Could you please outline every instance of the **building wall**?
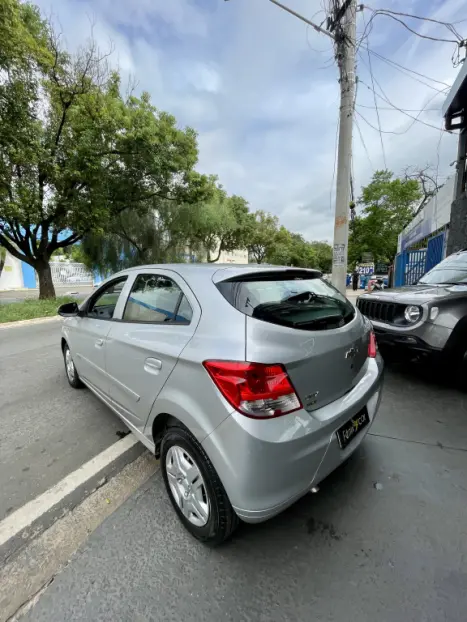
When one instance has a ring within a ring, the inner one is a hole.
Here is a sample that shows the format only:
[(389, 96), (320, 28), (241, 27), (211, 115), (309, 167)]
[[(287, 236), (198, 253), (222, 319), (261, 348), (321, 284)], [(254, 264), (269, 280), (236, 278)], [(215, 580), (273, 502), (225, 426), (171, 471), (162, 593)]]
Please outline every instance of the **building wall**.
[(236, 250), (229, 252), (224, 252), (226, 251), (221, 252), (219, 259), (217, 263), (223, 263), (244, 264), (248, 264), (248, 250), (240, 250), (236, 249)]
[(465, 195), (452, 202), (449, 232), (447, 244), (447, 255), (467, 248), (467, 196)]
[(402, 252), (450, 223), (451, 213), (451, 205), (454, 197), (455, 177), (450, 177), (438, 192), (427, 204), (424, 208), (399, 235), (398, 244), (398, 253)]
[(11, 255), (7, 251), (5, 263), (0, 279), (0, 290), (16, 289), (24, 287), (23, 279), (22, 262)]

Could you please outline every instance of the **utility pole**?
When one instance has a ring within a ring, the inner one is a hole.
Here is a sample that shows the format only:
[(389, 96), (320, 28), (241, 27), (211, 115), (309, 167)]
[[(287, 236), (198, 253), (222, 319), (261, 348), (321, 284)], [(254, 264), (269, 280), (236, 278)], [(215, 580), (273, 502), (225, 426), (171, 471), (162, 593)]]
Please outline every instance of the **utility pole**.
[(355, 54), (356, 46), (356, 19), (357, 5), (356, 0), (346, 0), (338, 9), (329, 24), (329, 30), (335, 33), (336, 49), (336, 58), (339, 70), (341, 95), (336, 186), (336, 197), (333, 250), (332, 283), (345, 296), (348, 252), (349, 220), (351, 191), (350, 183), (351, 177), (352, 137), (356, 78)]
[(326, 35), (334, 41), (340, 77), (339, 81), (341, 94), (338, 151), (336, 185), (336, 200), (334, 230), (332, 278), (332, 284), (345, 295), (347, 267), (349, 222), (351, 190), (350, 186), (351, 174), (352, 136), (356, 81), (355, 55), (356, 51), (356, 22), (357, 0), (332, 0), (333, 14), (327, 19), (327, 31), (318, 25), (294, 11), (277, 0), (268, 0), (272, 3), (306, 23), (322, 34)]

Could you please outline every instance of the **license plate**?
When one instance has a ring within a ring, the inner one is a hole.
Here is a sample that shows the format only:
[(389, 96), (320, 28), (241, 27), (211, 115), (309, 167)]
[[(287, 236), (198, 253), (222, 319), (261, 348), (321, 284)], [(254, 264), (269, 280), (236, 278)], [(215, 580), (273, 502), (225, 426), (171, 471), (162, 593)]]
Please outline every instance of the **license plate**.
[(366, 408), (365, 408), (355, 415), (340, 428), (337, 432), (337, 436), (341, 449), (344, 449), (360, 432), (364, 428), (370, 423), (369, 416)]

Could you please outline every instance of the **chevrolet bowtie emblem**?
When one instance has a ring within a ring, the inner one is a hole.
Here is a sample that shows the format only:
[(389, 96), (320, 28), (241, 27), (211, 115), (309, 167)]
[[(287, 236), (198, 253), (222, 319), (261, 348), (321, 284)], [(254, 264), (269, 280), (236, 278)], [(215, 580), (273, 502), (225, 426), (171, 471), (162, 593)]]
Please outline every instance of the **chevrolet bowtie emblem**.
[(352, 347), (346, 352), (345, 357), (347, 359), (351, 359), (355, 357), (358, 353), (358, 348), (354, 347)]

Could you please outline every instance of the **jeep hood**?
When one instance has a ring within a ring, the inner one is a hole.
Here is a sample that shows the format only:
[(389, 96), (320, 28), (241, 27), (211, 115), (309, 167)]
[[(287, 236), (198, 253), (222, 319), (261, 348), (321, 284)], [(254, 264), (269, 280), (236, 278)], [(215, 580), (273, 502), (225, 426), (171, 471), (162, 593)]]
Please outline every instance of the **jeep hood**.
[(456, 295), (467, 295), (467, 284), (461, 285), (429, 285), (420, 284), (416, 285), (371, 292), (367, 294), (364, 294), (360, 297), (365, 300), (377, 300), (400, 303), (401, 304), (411, 304), (420, 305)]

